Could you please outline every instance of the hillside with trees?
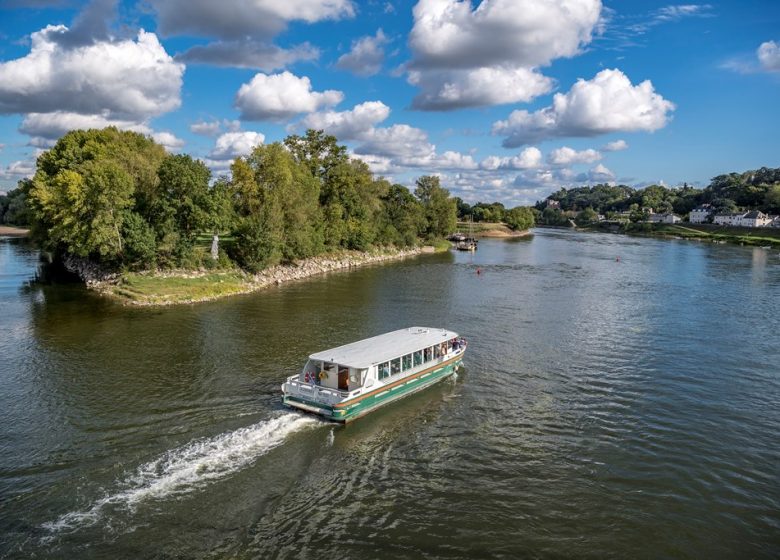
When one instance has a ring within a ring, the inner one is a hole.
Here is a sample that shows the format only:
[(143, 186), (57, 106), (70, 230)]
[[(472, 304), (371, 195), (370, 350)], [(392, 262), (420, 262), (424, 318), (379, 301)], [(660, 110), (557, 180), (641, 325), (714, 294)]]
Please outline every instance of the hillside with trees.
[[(630, 212), (637, 219), (641, 218), (643, 209), (652, 209), (657, 213), (673, 212), (684, 216), (700, 204), (710, 204), (715, 212), (734, 212), (739, 209), (750, 210), (760, 210), (768, 214), (780, 214), (780, 168), (762, 168), (757, 170), (719, 175), (713, 178), (708, 186), (702, 189), (697, 189), (685, 184), (681, 187), (670, 188), (662, 185), (653, 185), (639, 189), (623, 185), (613, 185), (603, 184), (559, 190), (536, 204), (540, 223), (548, 225), (561, 225), (568, 222), (567, 212), (570, 216), (588, 209), (608, 217), (613, 213)], [(556, 203), (551, 205), (548, 201)]]
[[(408, 247), (442, 238), (455, 229), (456, 202), (435, 176), (419, 177), (414, 191), (374, 176), (364, 162), (351, 158), (334, 137), (312, 129), (302, 136), (292, 135), (282, 142), (258, 146), (247, 156), (233, 160), (230, 176), (214, 180), (206, 164), (185, 154), (169, 154), (151, 139), (141, 134), (108, 128), (101, 130), (72, 130), (38, 158), (35, 176), (2, 199), (4, 218), (20, 220), (21, 214), (31, 226), (33, 237), (42, 247), (58, 255), (77, 256), (116, 270), (146, 270), (158, 268), (239, 267), (252, 273), (273, 265), (344, 249), (363, 251), (376, 246)], [(217, 263), (210, 258), (208, 248), (213, 233), (222, 237)]]

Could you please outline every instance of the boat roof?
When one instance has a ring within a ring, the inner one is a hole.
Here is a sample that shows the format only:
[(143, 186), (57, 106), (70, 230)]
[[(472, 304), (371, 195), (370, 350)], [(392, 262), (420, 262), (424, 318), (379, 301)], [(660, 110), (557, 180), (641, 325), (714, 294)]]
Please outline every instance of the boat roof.
[(458, 336), (455, 332), (439, 328), (419, 327), (415, 326), (390, 332), (320, 352), (311, 355), (309, 359), (335, 363), (359, 369), (367, 368), (374, 364), (385, 362)]

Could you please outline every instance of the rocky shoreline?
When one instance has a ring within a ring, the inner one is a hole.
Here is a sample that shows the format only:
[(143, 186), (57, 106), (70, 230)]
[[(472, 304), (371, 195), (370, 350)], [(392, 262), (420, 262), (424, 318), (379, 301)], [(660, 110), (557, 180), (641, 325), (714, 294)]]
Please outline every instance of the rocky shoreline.
[[(77, 274), (83, 279), (88, 288), (118, 300), (125, 305), (144, 306), (162, 306), (210, 301), (233, 295), (250, 293), (258, 290), (331, 272), (347, 270), (364, 266), (382, 263), (433, 252), (433, 248), (424, 247), (403, 250), (383, 249), (377, 252), (346, 251), (335, 255), (324, 255), (286, 264), (276, 265), (253, 275), (233, 270), (218, 272), (205, 270), (187, 271), (160, 271), (136, 274), (134, 278), (141, 278), (147, 283), (154, 283), (153, 290), (134, 290), (127, 278), (131, 275), (107, 274), (85, 260), (71, 258), (65, 263), (68, 270)], [(192, 293), (187, 293), (186, 284), (191, 281), (193, 285)], [(168, 283), (177, 285), (167, 294), (166, 287)], [(216, 288), (203, 295), (204, 286)]]

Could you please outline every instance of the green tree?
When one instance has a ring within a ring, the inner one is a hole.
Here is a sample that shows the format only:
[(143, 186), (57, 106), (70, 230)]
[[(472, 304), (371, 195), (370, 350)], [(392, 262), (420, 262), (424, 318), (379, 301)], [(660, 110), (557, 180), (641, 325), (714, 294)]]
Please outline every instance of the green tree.
[(765, 194), (764, 207), (765, 211), (774, 214), (780, 214), (780, 184), (777, 184), (768, 189), (766, 195)]
[(425, 218), (423, 209), (420, 203), (406, 187), (395, 184), (388, 187), (387, 192), (382, 198), (385, 207), (384, 212), (385, 219), (381, 234), (383, 242), (405, 247), (417, 245), (418, 232), (425, 226)]
[(598, 214), (592, 208), (588, 207), (583, 210), (576, 215), (575, 222), (579, 225), (586, 225), (598, 222)]
[(426, 222), (423, 234), (429, 239), (445, 237), (454, 231), (456, 227), (457, 210), (455, 201), (449, 196), (449, 192), (441, 186), (439, 176), (422, 176), (416, 180), (415, 195), (423, 205)]
[(519, 206), (505, 212), (504, 221), (508, 227), (514, 231), (525, 230), (533, 227), (535, 220), (534, 215), (530, 208)]

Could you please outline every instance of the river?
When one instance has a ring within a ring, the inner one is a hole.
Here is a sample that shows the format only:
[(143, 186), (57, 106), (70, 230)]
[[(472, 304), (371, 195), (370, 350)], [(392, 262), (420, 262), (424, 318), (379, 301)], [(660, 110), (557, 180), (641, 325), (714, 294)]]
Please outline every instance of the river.
[[(531, 239), (481, 241), (478, 253), (436, 254), (319, 277), (221, 301), (169, 308), (125, 308), (72, 284), (34, 284), (39, 255), (23, 240), (0, 239), (0, 558), (432, 558), (777, 558), (780, 544), (780, 254), (767, 249), (540, 229)], [(457, 377), (341, 428), (285, 409), (280, 404), (280, 383), (316, 351), (410, 325), (447, 327), (470, 340), (464, 368)]]

